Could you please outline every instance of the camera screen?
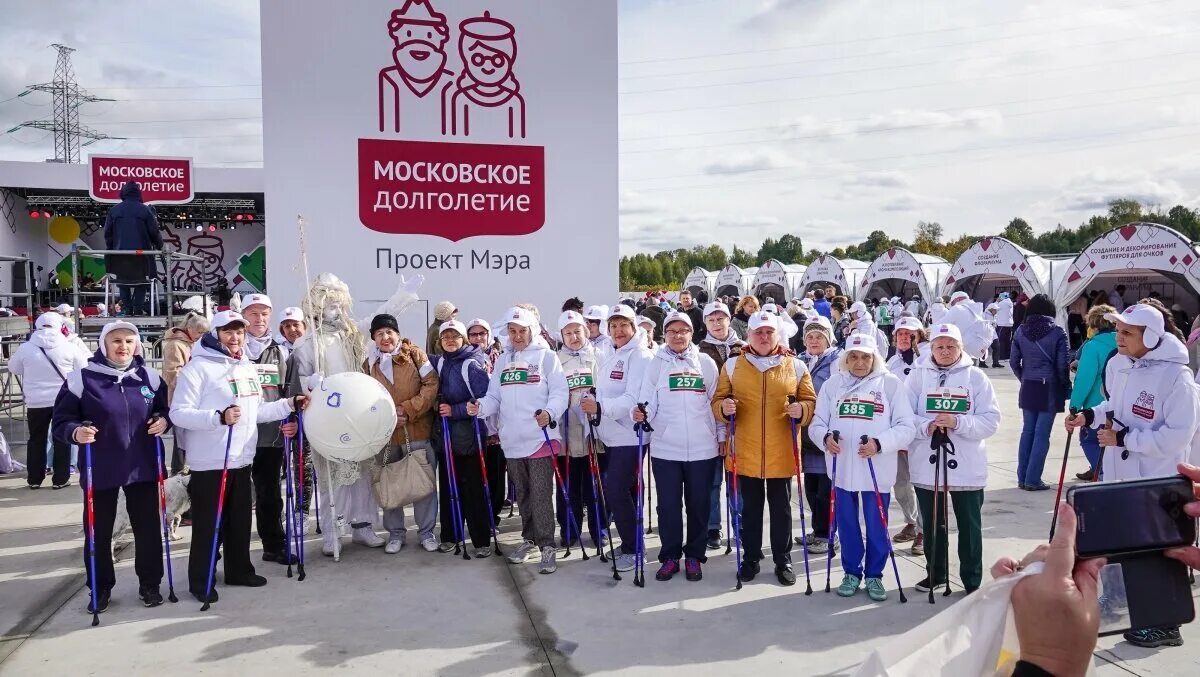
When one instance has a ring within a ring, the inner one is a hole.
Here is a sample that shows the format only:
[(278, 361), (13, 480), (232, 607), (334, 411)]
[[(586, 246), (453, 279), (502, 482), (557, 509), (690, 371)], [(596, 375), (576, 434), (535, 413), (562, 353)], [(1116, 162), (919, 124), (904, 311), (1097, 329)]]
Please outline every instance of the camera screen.
[(1184, 477), (1093, 485), (1078, 488), (1070, 498), (1078, 517), (1077, 553), (1081, 556), (1096, 556), (1180, 546), (1191, 542), (1194, 532), (1193, 520), (1183, 512), (1183, 505), (1191, 499), (1191, 485)]

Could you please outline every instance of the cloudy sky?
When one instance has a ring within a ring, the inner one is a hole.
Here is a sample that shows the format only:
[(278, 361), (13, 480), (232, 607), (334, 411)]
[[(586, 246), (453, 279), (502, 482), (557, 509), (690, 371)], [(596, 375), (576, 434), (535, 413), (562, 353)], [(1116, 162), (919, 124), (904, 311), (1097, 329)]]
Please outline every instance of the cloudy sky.
[[(622, 252), (627, 254), (704, 243), (756, 245), (765, 237), (795, 232), (811, 247), (828, 248), (856, 242), (876, 228), (908, 239), (917, 220), (939, 220), (948, 235), (996, 232), (1013, 216), (1026, 217), (1037, 230), (1078, 223), (1116, 197), (1131, 197), (1150, 204), (1200, 206), (1200, 6), (1189, 0), (743, 0), (620, 0), (619, 81)], [(104, 3), (74, 2), (66, 14), (59, 3), (8, 3), (0, 29), (0, 129), (50, 115), (48, 96), (37, 94), (5, 102), (29, 84), (51, 79), (56, 41), (73, 45), (79, 82), (96, 94), (121, 100), (85, 106), (84, 123), (128, 140), (100, 142), (89, 148), (104, 152), (191, 155), (202, 165), (249, 166), (261, 164), (261, 115), (257, 2), (230, 0), (171, 2), (112, 0)], [(0, 136), (0, 158), (40, 160), (53, 152), (47, 132), (23, 130)]]

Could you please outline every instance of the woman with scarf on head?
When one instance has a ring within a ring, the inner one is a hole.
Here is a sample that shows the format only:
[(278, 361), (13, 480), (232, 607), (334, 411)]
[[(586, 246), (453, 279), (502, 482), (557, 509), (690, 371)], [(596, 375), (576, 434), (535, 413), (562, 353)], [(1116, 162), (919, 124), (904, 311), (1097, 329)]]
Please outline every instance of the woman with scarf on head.
[[(498, 522), (501, 510), (508, 501), (506, 475), (506, 459), (501, 445), (494, 418), (488, 418), (482, 422), (485, 436), (485, 456), (490, 486), (497, 488), (492, 491), (492, 504), (493, 516)], [(489, 376), (494, 372), (495, 364), (502, 351), (500, 341), (492, 337), (490, 324), (482, 318), (477, 318), (466, 324), (468, 343), (479, 348), (481, 358)]]
[[(882, 577), (889, 553), (886, 517), (899, 451), (907, 446), (914, 434), (912, 410), (902, 380), (887, 370), (874, 338), (869, 334), (854, 334), (849, 338), (845, 349), (839, 358), (836, 372), (829, 378), (819, 398), (809, 433), (813, 440), (819, 440), (829, 457), (826, 462), (841, 461), (834, 478), (836, 528), (842, 548), (843, 581), (836, 592), (840, 597), (854, 596), (863, 582), (871, 601), (881, 602), (888, 598)], [(865, 548), (859, 525), (860, 515), (866, 526)]]
[[(804, 477), (804, 491), (811, 513), (812, 532), (794, 538), (798, 546), (805, 547), (810, 554), (825, 554), (837, 545), (830, 541), (829, 505), (832, 491), (832, 484), (828, 473), (824, 449), (812, 440), (807, 426), (801, 431), (801, 460)], [(832, 375), (843, 350), (834, 343), (832, 326), (828, 319), (818, 315), (805, 324), (802, 338), (804, 350), (799, 356), (807, 367), (815, 390), (819, 399), (823, 387)]]
[[(648, 422), (656, 429), (654, 444), (650, 452), (655, 477), (661, 543), (657, 581), (667, 581), (680, 571), (679, 559), (684, 558), (685, 577), (689, 582), (702, 580), (702, 563), (707, 561), (706, 546), (710, 507), (711, 479), (719, 464), (718, 437), (725, 435), (718, 428), (709, 403), (716, 390), (718, 370), (715, 363), (692, 343), (693, 332), (689, 315), (683, 311), (675, 311), (665, 317), (666, 343), (656, 351), (653, 361), (646, 367), (637, 399), (645, 408), (633, 407), (630, 412), (634, 424)], [(685, 538), (683, 516), (685, 512), (687, 521)]]
[[(988, 471), (985, 441), (997, 432), (1002, 418), (991, 382), (983, 371), (973, 366), (971, 358), (964, 352), (961, 334), (954, 324), (945, 323), (933, 326), (928, 352), (918, 357), (905, 382), (914, 416), (916, 435), (909, 450), (921, 452), (910, 458), (909, 470), (916, 493), (925, 533), (935, 547), (925, 549), (930, 575), (915, 585), (916, 591), (923, 592), (945, 587), (948, 574), (948, 512), (952, 505), (958, 530), (958, 553), (960, 564), (960, 578), (968, 594), (977, 589), (983, 580), (982, 509)], [(951, 449), (957, 468), (936, 471), (939, 495), (948, 490), (950, 506), (939, 496), (939, 515), (933, 514), (935, 465), (931, 460), (948, 455)], [(948, 441), (945, 454), (930, 451), (933, 443), (943, 438)]]
[[(67, 336), (64, 330), (65, 320), (59, 313), (47, 312), (39, 316), (35, 323), (35, 329), (27, 341), (14, 352), (8, 364), (8, 370), (20, 379), (22, 393), (27, 410), (27, 422), (29, 433), (27, 448), (27, 484), (30, 489), (39, 489), (45, 478), (48, 460), (46, 452), (55, 399), (70, 374), (86, 365), (88, 358)], [(69, 486), (71, 472), (70, 443), (55, 439), (54, 444), (52, 486), (56, 490)]]
[[(727, 360), (734, 358), (741, 354), (745, 344), (731, 328), (731, 317), (728, 307), (724, 302), (710, 302), (705, 306), (703, 316), (707, 333), (698, 346), (700, 352), (712, 358), (718, 369), (722, 369)], [(722, 465), (718, 464), (714, 472), (713, 482), (710, 495), (710, 510), (707, 549), (716, 551), (721, 545), (721, 506), (720, 489), (726, 473)]]
[[(492, 553), (489, 510), (495, 514), (494, 505), (489, 506), (485, 492), (474, 419), (467, 412), (467, 404), (486, 396), (490, 377), (484, 357), (478, 346), (468, 343), (468, 329), (460, 322), (453, 320), (442, 325), (440, 339), (443, 353), (430, 360), (437, 377), (437, 414), (440, 418), (434, 430), (435, 449), (445, 449), (441, 420), (445, 418), (449, 429), (460, 515), (466, 524), (464, 533), (469, 534), (477, 558), (487, 557)], [(455, 541), (449, 491), (449, 478), (442, 472), (441, 522), (443, 547)], [(492, 485), (488, 480), (493, 492), (502, 492), (502, 485)], [(484, 436), (485, 430), (481, 421), (480, 436)], [(444, 453), (438, 457), (445, 462)]]
[(1057, 309), (1045, 294), (1037, 294), (1029, 300), (1025, 320), (1015, 333), (1010, 353), (1010, 367), (1020, 382), (1018, 403), (1023, 415), (1023, 425), (1020, 438), (1017, 473), (1018, 488), (1028, 491), (1039, 491), (1053, 488), (1042, 481), (1042, 474), (1049, 449), (1049, 440), (1054, 419), (1070, 395), (1070, 380), (1068, 368), (1068, 340), (1065, 332), (1053, 322)]
[[(607, 504), (622, 540), (616, 563), (617, 571), (631, 571), (637, 563), (637, 546), (638, 540), (636, 506), (632, 494), (639, 465), (639, 436), (628, 411), (636, 405), (644, 371), (653, 359), (653, 353), (645, 346), (644, 331), (637, 328), (633, 310), (620, 303), (612, 309), (608, 319), (608, 333), (613, 343), (613, 351), (600, 358), (596, 376), (595, 396), (586, 392), (580, 406), (586, 415), (601, 419), (597, 431), (606, 450), (608, 465), (603, 480)], [(642, 434), (642, 443), (650, 444), (650, 434)]]
[(645, 346), (653, 353), (658, 349), (659, 345), (654, 339), (654, 333), (656, 326), (655, 322), (650, 318), (642, 315), (637, 317), (637, 324), (638, 328), (645, 332)]
[[(1116, 353), (1104, 367), (1107, 398), (1098, 404), (1066, 419), (1067, 431), (1085, 426), (1096, 430), (1099, 444), (1105, 448), (1101, 478), (1105, 482), (1172, 476), (1181, 463), (1200, 463), (1200, 391), (1189, 368), (1186, 347), (1168, 328), (1163, 311), (1148, 304), (1139, 303), (1127, 307), (1123, 312), (1108, 312), (1104, 318), (1116, 324)], [(1179, 646), (1183, 643), (1178, 626), (1159, 628), (1137, 628), (1123, 635), (1127, 641), (1141, 647)]]
[[(221, 488), (224, 484), (224, 509), (220, 529), (226, 585), (257, 587), (266, 585), (267, 579), (256, 574), (249, 555), (252, 495), (251, 469), (257, 446), (258, 424), (282, 420), (305, 405), (307, 398), (300, 396), (264, 403), (258, 375), (246, 352), (245, 335), (246, 322), (238, 312), (224, 310), (212, 319), (212, 329), (193, 350), (192, 360), (180, 371), (170, 412), (171, 422), (188, 431), (190, 479), (189, 489), (192, 505), (193, 527), (188, 574), (191, 593), (200, 601), (217, 602), (216, 588), (206, 589), (209, 578), (210, 549), (216, 527)], [(282, 433), (290, 437), (296, 434), (296, 423), (283, 424)]]
[[(897, 473), (892, 493), (901, 508), (906, 524), (892, 539), (894, 543), (912, 542), (911, 553), (917, 556), (924, 555), (924, 531), (910, 472), (910, 452), (915, 449), (911, 446), (901, 450), (897, 458)], [(916, 317), (906, 316), (897, 319), (894, 331), (895, 353), (886, 364), (888, 370), (904, 382), (907, 378), (917, 360), (928, 347), (926, 342), (927, 334), (925, 327)], [(919, 458), (923, 450), (916, 454)]]
[[(770, 541), (777, 580), (784, 586), (794, 585), (796, 578), (791, 566), (792, 530), (790, 498), (795, 467), (792, 445), (800, 443), (791, 433), (809, 424), (815, 407), (816, 395), (806, 364), (785, 348), (789, 335), (785, 334), (778, 317), (768, 312), (757, 312), (749, 318), (750, 339), (746, 348), (738, 358), (727, 361), (720, 373), (718, 387), (712, 402), (714, 414), (725, 424), (736, 414), (736, 429), (730, 431), (729, 445), (736, 445), (736, 460), (732, 449), (727, 449), (726, 465), (731, 473), (736, 469), (737, 493), (743, 504), (741, 536), (745, 555), (740, 568), (742, 581), (751, 581), (760, 570), (764, 503), (770, 504)], [(788, 395), (794, 396), (796, 401), (789, 404)]]
[[(158, 451), (154, 438), (168, 429), (168, 395), (158, 372), (144, 364), (140, 334), (133, 324), (117, 320), (102, 327), (97, 353), (80, 369), (70, 372), (53, 405), (53, 436), (64, 444), (91, 445), (91, 474), (94, 516), (95, 580), (88, 565), (90, 556), (85, 538), (84, 562), (89, 588), (95, 591), (97, 613), (108, 607), (111, 589), (116, 582), (111, 545), (119, 491), (123, 491), (135, 545), (135, 571), (139, 581), (139, 597), (146, 607), (159, 606), (163, 601), (159, 588), (163, 574), (162, 543), (159, 530)], [(89, 478), (85, 472), (80, 479), (86, 496)], [(84, 525), (88, 523), (85, 508)]]
[[(439, 383), (436, 371), (422, 350), (407, 339), (401, 339), (396, 318), (388, 313), (373, 317), (370, 328), (370, 347), (362, 369), (382, 385), (391, 396), (397, 415), (397, 425), (388, 444), (384, 446), (382, 465), (397, 461), (410, 453), (423, 453), (430, 468), (439, 467), (437, 448), (429, 442), (434, 429), (433, 412)], [(438, 510), (438, 498), (436, 493), (412, 504), (421, 545), (428, 552), (439, 550), (439, 544), (433, 532)], [(383, 510), (383, 526), (390, 533), (384, 550), (388, 554), (397, 554), (406, 543), (405, 506)], [(447, 509), (443, 506), (442, 545), (452, 550), (455, 542)], [(446, 473), (443, 460), (439, 481), (442, 494), (446, 496)], [(375, 547), (369, 536), (374, 535), (373, 528), (366, 539), (359, 539), (359, 532), (356, 528), (355, 539), (369, 547)]]
[[(587, 339), (586, 319), (578, 312), (569, 310), (560, 315), (558, 323), (562, 344), (557, 353), (565, 375), (569, 391), (569, 406), (560, 423), (565, 449), (557, 458), (564, 479), (570, 488), (570, 506), (574, 525), (582, 531), (585, 509), (588, 516), (587, 526), (594, 545), (600, 546), (605, 542), (607, 521), (606, 515), (598, 514), (597, 507), (604, 499), (593, 493), (588, 447), (591, 430), (581, 406), (584, 395), (594, 388), (600, 353)], [(570, 533), (565, 503), (558, 501), (557, 518), (563, 543), (579, 541), (583, 534)], [(591, 439), (600, 472), (607, 470), (607, 457), (599, 440)]]

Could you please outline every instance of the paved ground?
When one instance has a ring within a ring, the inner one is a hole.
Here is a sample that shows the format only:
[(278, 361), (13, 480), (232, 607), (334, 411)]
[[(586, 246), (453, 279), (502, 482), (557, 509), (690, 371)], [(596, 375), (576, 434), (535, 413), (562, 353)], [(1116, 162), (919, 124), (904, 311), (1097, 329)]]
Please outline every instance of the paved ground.
[[(798, 587), (779, 587), (769, 573), (734, 593), (733, 556), (713, 556), (700, 583), (653, 581), (653, 562), (645, 590), (634, 587), (628, 573), (619, 584), (600, 560), (582, 562), (576, 550), (553, 576), (539, 576), (531, 564), (516, 568), (494, 558), (470, 561), (408, 548), (394, 557), (348, 544), (339, 565), (320, 556), (318, 536), (309, 536), (307, 581), (288, 580), (279, 565), (263, 564), (258, 569), (271, 580), (266, 589), (220, 588), (221, 601), (203, 615), (190, 595), (156, 609), (144, 609), (137, 600), (130, 548), (122, 552), (113, 602), (98, 628), (90, 628), (80, 559), (79, 490), (29, 492), (22, 477), (0, 478), (0, 675), (315, 674), (328, 668), (353, 669), (358, 674), (442, 675), (660, 673), (719, 674), (843, 674), (862, 659), (871, 646), (932, 616), (948, 602), (941, 597), (933, 607), (909, 588), (909, 602), (872, 604), (861, 594), (849, 601), (824, 593), (824, 566), (813, 563), (815, 594), (805, 597), (802, 564), (797, 556)], [(1032, 494), (1014, 489), (1019, 418), (1010, 415), (989, 447), (993, 463), (985, 513), (985, 557), (988, 564), (1002, 554), (1023, 554), (1045, 536), (1054, 497), (1052, 491)], [(1185, 628), (1186, 647), (1154, 651), (1135, 648), (1112, 638), (1102, 639), (1095, 658), (1099, 675), (1200, 675), (1200, 629)], [(898, 559), (902, 578), (909, 587), (924, 575), (921, 562), (905, 553)], [(1015, 412), (1015, 380), (997, 375), (997, 389), (1006, 412)], [(1065, 439), (1057, 427), (1045, 478), (1053, 482)], [(519, 541), (519, 517), (503, 521), (503, 545)], [(0, 419), (11, 439), (22, 439), (20, 428)], [(176, 556), (174, 571), (183, 576), (187, 557)], [(1070, 471), (1084, 468), (1076, 445)], [(652, 559), (658, 547), (655, 535), (646, 541)], [(186, 552), (186, 540), (174, 544), (176, 554)]]

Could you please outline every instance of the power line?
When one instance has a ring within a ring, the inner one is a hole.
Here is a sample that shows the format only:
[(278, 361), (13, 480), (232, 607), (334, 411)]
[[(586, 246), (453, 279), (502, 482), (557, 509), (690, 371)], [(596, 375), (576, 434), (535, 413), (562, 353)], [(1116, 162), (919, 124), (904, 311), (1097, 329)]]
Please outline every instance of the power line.
[(156, 86), (121, 86), (117, 85), (101, 86), (92, 87), (92, 89), (99, 90), (127, 90), (132, 91), (149, 90), (172, 89), (196, 89), (219, 88), (234, 88), (261, 87), (261, 83), (248, 83), (246, 84), (218, 84), (196, 85)]
[(263, 120), (262, 116), (250, 116), (248, 117), (200, 118), (182, 118), (151, 120), (113, 121), (104, 121), (104, 124), (109, 125), (142, 124), (170, 123), (189, 122), (205, 122), (259, 120)]

